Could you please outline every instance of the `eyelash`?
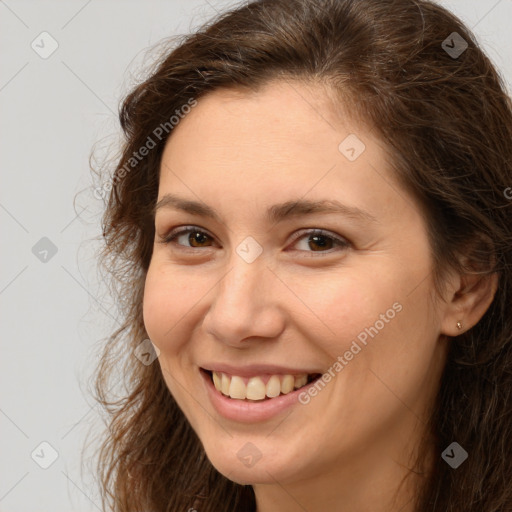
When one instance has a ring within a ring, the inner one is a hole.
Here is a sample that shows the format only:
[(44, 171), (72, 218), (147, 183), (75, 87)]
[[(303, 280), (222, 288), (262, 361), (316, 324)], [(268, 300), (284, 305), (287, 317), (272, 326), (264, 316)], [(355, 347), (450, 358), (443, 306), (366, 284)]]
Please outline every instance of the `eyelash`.
[[(187, 226), (172, 231), (159, 242), (167, 245), (171, 243), (177, 246), (182, 250), (186, 252), (197, 252), (198, 249), (204, 249), (210, 247), (200, 248), (188, 247), (181, 244), (178, 244), (174, 241), (180, 236), (189, 233), (199, 233), (213, 239), (207, 232), (195, 226)], [(312, 229), (308, 231), (301, 232), (293, 238), (293, 244), (308, 236), (320, 236), (332, 240), (335, 246), (345, 249), (349, 247), (350, 243), (345, 239), (330, 232), (320, 229)], [(336, 251), (330, 249), (326, 251), (298, 251), (301, 252), (310, 252), (312, 257), (323, 254), (331, 254)]]

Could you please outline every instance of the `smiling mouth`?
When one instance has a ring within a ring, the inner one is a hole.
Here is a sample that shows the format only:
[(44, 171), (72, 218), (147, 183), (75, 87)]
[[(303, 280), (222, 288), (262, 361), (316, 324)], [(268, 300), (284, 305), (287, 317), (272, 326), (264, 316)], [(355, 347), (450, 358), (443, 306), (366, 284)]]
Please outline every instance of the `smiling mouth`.
[(283, 375), (279, 374), (258, 376), (254, 376), (249, 378), (231, 375), (225, 373), (201, 369), (202, 372), (206, 373), (217, 391), (223, 395), (232, 399), (250, 401), (262, 401), (269, 400), (302, 388), (316, 381), (322, 374), (305, 374), (295, 375), (287, 374)]

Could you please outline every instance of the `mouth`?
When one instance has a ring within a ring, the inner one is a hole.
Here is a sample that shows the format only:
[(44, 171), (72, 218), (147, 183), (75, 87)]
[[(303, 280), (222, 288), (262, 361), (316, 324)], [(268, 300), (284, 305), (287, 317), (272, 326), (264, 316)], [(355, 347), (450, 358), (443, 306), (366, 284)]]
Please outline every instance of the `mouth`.
[(290, 374), (266, 374), (249, 377), (243, 377), (222, 372), (207, 370), (201, 367), (200, 371), (212, 382), (213, 386), (218, 393), (235, 400), (249, 402), (260, 402), (269, 401), (292, 392), (300, 389), (313, 383), (322, 376), (320, 373), (307, 374), (306, 373), (294, 375)]

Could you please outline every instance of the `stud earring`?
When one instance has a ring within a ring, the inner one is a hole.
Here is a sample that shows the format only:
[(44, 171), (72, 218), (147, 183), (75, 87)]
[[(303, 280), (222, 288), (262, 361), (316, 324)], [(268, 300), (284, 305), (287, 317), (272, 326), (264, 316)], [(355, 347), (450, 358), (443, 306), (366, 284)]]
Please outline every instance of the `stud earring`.
[(458, 321), (456, 325), (457, 325), (457, 327), (459, 330), (462, 329), (462, 325), (460, 321)]

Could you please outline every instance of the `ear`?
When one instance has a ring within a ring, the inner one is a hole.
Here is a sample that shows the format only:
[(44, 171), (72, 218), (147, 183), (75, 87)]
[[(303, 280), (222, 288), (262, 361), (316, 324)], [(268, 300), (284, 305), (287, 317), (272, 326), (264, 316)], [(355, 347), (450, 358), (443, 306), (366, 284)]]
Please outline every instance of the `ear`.
[[(441, 333), (451, 337), (457, 336), (465, 332), (478, 323), (488, 309), (494, 298), (498, 285), (498, 274), (464, 273), (452, 277), (448, 289), (444, 311), (441, 326)], [(456, 326), (459, 321), (462, 326), (460, 329)]]

